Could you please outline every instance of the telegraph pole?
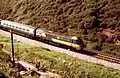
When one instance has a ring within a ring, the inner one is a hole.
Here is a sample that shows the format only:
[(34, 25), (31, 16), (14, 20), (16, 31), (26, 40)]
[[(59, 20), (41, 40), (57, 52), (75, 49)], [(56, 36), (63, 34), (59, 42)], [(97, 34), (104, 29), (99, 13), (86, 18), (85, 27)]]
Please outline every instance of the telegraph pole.
[(13, 33), (11, 29), (10, 33), (11, 31), (11, 38), (12, 50), (12, 58), (13, 68), (15, 65), (15, 61), (14, 58), (15, 60), (14, 55), (14, 44), (13, 37)]

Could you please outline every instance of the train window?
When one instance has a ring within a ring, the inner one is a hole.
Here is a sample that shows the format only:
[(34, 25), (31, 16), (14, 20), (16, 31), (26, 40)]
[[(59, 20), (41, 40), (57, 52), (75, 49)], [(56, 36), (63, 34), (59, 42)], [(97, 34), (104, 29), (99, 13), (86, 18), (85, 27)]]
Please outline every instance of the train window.
[(19, 29), (23, 29), (21, 28), (19, 27)]
[(5, 22), (4, 25), (6, 25)]
[(23, 30), (25, 30), (24, 27)]
[(59, 37), (60, 40), (68, 41), (68, 39), (63, 37)]
[(28, 29), (25, 30), (30, 31)]
[(16, 28), (18, 28), (17, 26)]
[(72, 40), (72, 43), (76, 44), (77, 43), (76, 40)]
[(11, 26), (14, 28), (16, 26)]
[(5, 25), (8, 26), (8, 24)]

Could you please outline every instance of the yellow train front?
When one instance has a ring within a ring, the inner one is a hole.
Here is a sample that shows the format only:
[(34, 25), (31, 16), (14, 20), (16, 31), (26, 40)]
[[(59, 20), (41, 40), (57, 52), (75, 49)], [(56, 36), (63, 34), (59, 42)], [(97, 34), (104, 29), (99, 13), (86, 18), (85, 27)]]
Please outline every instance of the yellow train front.
[(55, 43), (55, 44), (59, 44), (59, 47), (64, 47), (71, 50), (79, 50), (79, 51), (83, 49), (85, 46), (83, 40), (79, 37), (74, 36), (72, 37), (67, 36), (63, 36), (51, 33), (46, 33), (46, 39), (51, 41)]

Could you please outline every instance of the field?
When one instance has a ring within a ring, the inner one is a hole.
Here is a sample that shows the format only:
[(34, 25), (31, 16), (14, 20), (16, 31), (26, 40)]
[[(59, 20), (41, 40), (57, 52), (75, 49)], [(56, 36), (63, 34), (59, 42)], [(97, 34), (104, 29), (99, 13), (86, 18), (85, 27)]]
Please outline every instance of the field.
[[(86, 62), (81, 60), (79, 60), (75, 58), (73, 58), (64, 54), (61, 54), (54, 51), (48, 51), (39, 47), (30, 46), (21, 42), (14, 41), (15, 49), (15, 56), (16, 56), (18, 60), (22, 60), (29, 63), (34, 65), (39, 62), (40, 62), (40, 68), (43, 69), (45, 70), (43, 71), (49, 71), (54, 72), (58, 74), (64, 78), (119, 78), (120, 76), (120, 72), (119, 70), (115, 70), (110, 68), (103, 67), (105, 66), (98, 65), (91, 63)], [(6, 76), (10, 77), (11, 71), (15, 71), (15, 69), (13, 69), (10, 67), (9, 66), (10, 63), (6, 61), (6, 58), (9, 59), (9, 58), (4, 52), (3, 54), (0, 50), (0, 72), (4, 73)], [(11, 49), (10, 38), (5, 37), (0, 35), (0, 43), (4, 43), (5, 47), (6, 50), (11, 51)], [(4, 57), (5, 55), (6, 57)], [(36, 78), (35, 76), (34, 78)], [(8, 70), (10, 71), (7, 71)]]

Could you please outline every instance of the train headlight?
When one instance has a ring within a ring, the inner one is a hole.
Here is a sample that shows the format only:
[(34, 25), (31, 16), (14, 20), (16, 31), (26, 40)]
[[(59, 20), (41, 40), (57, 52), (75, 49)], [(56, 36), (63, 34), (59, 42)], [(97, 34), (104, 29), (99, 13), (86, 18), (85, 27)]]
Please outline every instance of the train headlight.
[(77, 40), (78, 40), (78, 37), (74, 36), (70, 39)]

